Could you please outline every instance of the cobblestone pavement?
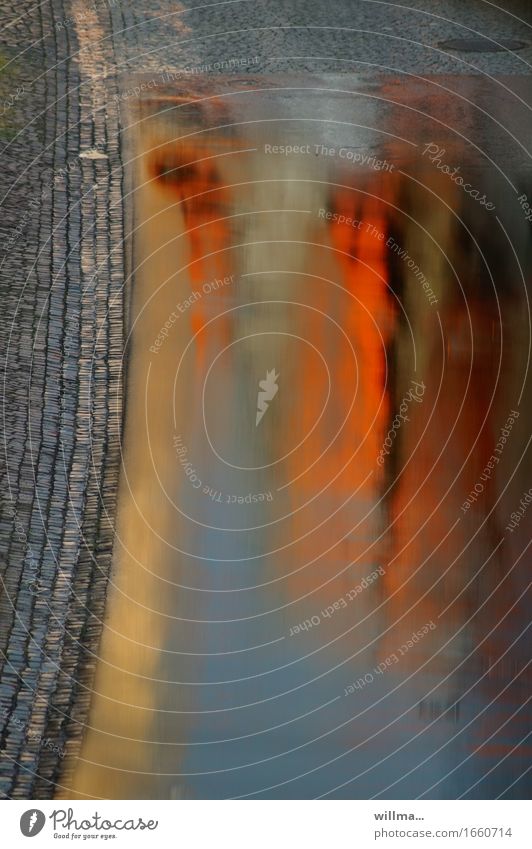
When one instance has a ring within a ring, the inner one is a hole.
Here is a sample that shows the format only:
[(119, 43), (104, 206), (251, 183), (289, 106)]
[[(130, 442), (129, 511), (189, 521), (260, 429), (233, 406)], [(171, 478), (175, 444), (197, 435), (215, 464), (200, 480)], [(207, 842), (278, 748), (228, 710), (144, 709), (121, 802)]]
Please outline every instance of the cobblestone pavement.
[(482, 34), (492, 40), (515, 39), (532, 45), (532, 10), (529, 0), (497, 4), (474, 0), (411, 0), (405, 4), (366, 0), (229, 0), (220, 3), (113, 0), (46, 0), (42, 3), (1, 1), (0, 131), (2, 145), (0, 243), (3, 459), (2, 470), (0, 641), (2, 660), (0, 679), (0, 793), (14, 798), (49, 797), (64, 765), (79, 747), (98, 645), (112, 551), (114, 508), (118, 481), (120, 428), (122, 419), (121, 362), (126, 295), (123, 188), (118, 93), (128, 92), (134, 72), (191, 70), (226, 74), (228, 59), (242, 61), (228, 72), (239, 73), (252, 62), (254, 73), (297, 71), (373, 74), (379, 73), (524, 75), (530, 69), (532, 46), (515, 53), (455, 51), (441, 45), (448, 40)]
[[(13, 62), (6, 71), (25, 91), (8, 114), (2, 158), (2, 337), (4, 454), (0, 535), (3, 583), (0, 618), (0, 637), (3, 659), (0, 689), (2, 734), (0, 772), (0, 792), (16, 798), (49, 796), (65, 755), (79, 740), (103, 610), (112, 543), (112, 519), (117, 480), (123, 307), (122, 302), (123, 269), (121, 183), (116, 109), (98, 110), (103, 66), (111, 57), (110, 41), (87, 51), (88, 24), (73, 31), (55, 26), (73, 12), (73, 5), (53, 1), (39, 8), (29, 3), (2, 6), (3, 59)], [(83, 155), (93, 149), (101, 152), (96, 157)], [(6, 99), (13, 85), (5, 84)]]

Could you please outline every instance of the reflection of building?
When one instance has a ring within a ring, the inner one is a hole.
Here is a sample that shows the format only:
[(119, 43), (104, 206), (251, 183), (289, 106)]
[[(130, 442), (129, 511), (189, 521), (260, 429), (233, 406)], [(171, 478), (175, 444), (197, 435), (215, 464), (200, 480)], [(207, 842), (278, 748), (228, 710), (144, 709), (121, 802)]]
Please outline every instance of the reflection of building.
[[(333, 182), (346, 183), (345, 176), (332, 169), (328, 178), (333, 181), (326, 198), (326, 214), (311, 232), (311, 247), (306, 262), (312, 285), (312, 272), (334, 283), (313, 286), (307, 300), (322, 311), (310, 318), (303, 316), (300, 329), (314, 339), (322, 339), (333, 383), (330, 410), (305, 443), (302, 456), (297, 456), (288, 467), (291, 478), (308, 468), (299, 478), (292, 494), (293, 503), (316, 496), (308, 510), (295, 515), (289, 533), (297, 538), (314, 526), (318, 529), (294, 550), (300, 564), (313, 560), (318, 552), (333, 549), (323, 558), (322, 569), (303, 569), (288, 585), (295, 598), (304, 590), (323, 582), (323, 573), (338, 574), (338, 579), (324, 590), (324, 604), (347, 590), (358, 572), (346, 567), (362, 558), (361, 567), (380, 558), (383, 549), (377, 540), (383, 528), (382, 512), (378, 504), (380, 470), (376, 462), (389, 414), (389, 403), (385, 387), (387, 366), (386, 353), (395, 326), (396, 308), (388, 285), (385, 241), (386, 227), (386, 205), (380, 197), (392, 194), (390, 184), (367, 180), (363, 184), (335, 186)], [(304, 357), (299, 366), (303, 384), (303, 399), (317, 390), (316, 371), (306, 367)], [(337, 330), (326, 337), (327, 326), (322, 314), (335, 319), (350, 344), (341, 344), (341, 333)], [(311, 407), (303, 402), (300, 408), (307, 432), (313, 423)], [(328, 561), (344, 565), (331, 571), (325, 567)]]

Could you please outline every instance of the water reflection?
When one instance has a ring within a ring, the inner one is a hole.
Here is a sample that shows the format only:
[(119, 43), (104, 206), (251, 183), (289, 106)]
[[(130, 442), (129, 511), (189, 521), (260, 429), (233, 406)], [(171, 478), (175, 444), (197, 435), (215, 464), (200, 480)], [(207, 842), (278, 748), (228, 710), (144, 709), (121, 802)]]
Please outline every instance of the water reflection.
[(509, 521), (531, 483), (524, 451), (527, 438), (529, 230), (513, 189), (527, 178), (527, 164), (518, 145), (510, 167), (496, 168), (497, 140), (474, 105), (450, 95), (448, 129), (429, 116), (447, 107), (439, 83), (402, 87), (403, 107), (394, 106), (395, 80), (347, 94), (344, 88), (329, 96), (300, 84), (281, 92), (254, 80), (197, 96), (169, 90), (138, 105), (129, 134), (134, 186), (134, 262), (123, 470), (114, 571), (86, 739), (65, 796), (176, 798), (263, 797), (485, 797), (526, 795), (527, 746), (526, 543), (532, 509), (509, 531)]

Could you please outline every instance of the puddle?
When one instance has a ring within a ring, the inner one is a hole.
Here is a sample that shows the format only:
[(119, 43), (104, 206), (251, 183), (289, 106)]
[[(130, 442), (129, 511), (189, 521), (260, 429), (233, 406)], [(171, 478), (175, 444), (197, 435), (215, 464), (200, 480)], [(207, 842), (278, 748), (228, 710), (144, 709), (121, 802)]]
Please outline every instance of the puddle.
[(88, 728), (65, 798), (309, 798), (328, 794), (336, 798), (495, 797), (527, 768), (523, 635), (527, 617), (525, 547), (532, 511), (508, 527), (531, 483), (527, 458), (529, 323), (531, 171), (525, 144), (530, 137), (529, 111), (502, 79), (498, 102), (478, 78), (436, 78), (411, 84), (390, 77), (373, 86), (356, 77), (284, 77), (185, 81), (189, 89), (154, 84), (126, 103), (133, 260), (123, 465), (112, 582)]

